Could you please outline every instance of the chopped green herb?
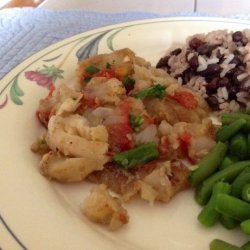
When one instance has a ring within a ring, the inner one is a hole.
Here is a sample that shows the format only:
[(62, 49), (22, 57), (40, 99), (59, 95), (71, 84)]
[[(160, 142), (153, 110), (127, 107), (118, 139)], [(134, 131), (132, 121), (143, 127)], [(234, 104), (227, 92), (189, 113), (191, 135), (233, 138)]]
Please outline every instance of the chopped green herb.
[(99, 72), (100, 70), (100, 69), (92, 65), (88, 66), (85, 70), (86, 72), (92, 75), (93, 74), (95, 74)]
[(131, 169), (144, 164), (155, 159), (159, 157), (159, 153), (157, 149), (157, 147), (155, 143), (147, 143), (129, 150), (116, 154), (113, 158), (114, 162), (115, 162), (120, 166), (126, 169)]
[(130, 122), (132, 127), (135, 131), (137, 131), (143, 123), (144, 122), (144, 118), (140, 115), (135, 115), (131, 114), (129, 118), (130, 118)]
[(93, 77), (85, 77), (84, 80), (87, 84), (92, 78)]
[(128, 76), (126, 76), (122, 79), (124, 80), (122, 81), (124, 86), (125, 86), (126, 89), (130, 90), (134, 87), (135, 81), (132, 77)]
[(154, 97), (162, 99), (166, 94), (166, 87), (159, 84), (156, 85), (147, 89), (145, 89), (139, 92), (135, 95), (136, 98), (143, 99), (146, 97)]
[(106, 69), (110, 69), (111, 67), (111, 65), (108, 61), (106, 64)]

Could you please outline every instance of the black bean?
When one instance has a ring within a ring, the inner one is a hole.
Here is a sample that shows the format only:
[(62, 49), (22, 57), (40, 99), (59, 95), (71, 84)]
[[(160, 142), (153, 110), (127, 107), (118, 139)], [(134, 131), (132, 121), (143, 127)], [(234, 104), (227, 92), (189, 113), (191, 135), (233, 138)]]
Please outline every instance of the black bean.
[(196, 37), (194, 37), (194, 38), (190, 40), (189, 44), (190, 48), (195, 50), (200, 46), (203, 44), (204, 44), (204, 42)]
[(236, 94), (238, 93), (239, 89), (237, 86), (230, 86), (228, 89), (228, 95), (230, 100), (235, 99), (236, 99)]
[(194, 55), (189, 61), (189, 64), (192, 69), (196, 70), (198, 68), (199, 64), (198, 60), (198, 56)]
[(221, 87), (229, 87), (229, 79), (225, 77), (224, 77), (218, 80), (218, 86)]
[(156, 68), (165, 68), (170, 67), (168, 65), (168, 61), (170, 57), (171, 56), (166, 56), (162, 58), (158, 61), (158, 62), (156, 66)]
[(215, 47), (210, 45), (206, 43), (198, 47), (196, 51), (201, 55), (205, 55), (209, 57), (211, 55), (212, 51), (214, 48)]
[(197, 51), (200, 55), (208, 55), (210, 54), (211, 56), (211, 51), (212, 51), (210, 46), (208, 45), (210, 44), (205, 43), (201, 45), (197, 48), (196, 52)]
[(224, 54), (221, 53), (220, 50), (217, 50), (216, 55), (216, 56), (221, 62), (224, 58)]
[(232, 82), (232, 79), (235, 73), (238, 69), (236, 67), (230, 70), (226, 73), (227, 78), (229, 78)]
[(216, 64), (209, 64), (205, 70), (200, 72), (200, 73), (202, 76), (210, 78), (215, 76), (219, 75), (222, 69), (221, 69), (220, 65)]
[(234, 42), (242, 42), (243, 38), (243, 35), (241, 31), (237, 31), (232, 34), (232, 38)]
[(231, 61), (230, 64), (236, 64), (237, 67), (239, 65), (242, 64), (242, 62), (239, 57), (240, 56), (234, 55), (234, 57)]
[(240, 81), (238, 80), (237, 76), (233, 76), (232, 80), (234, 85), (236, 86), (240, 85)]
[(206, 88), (207, 94), (213, 94), (217, 92), (218, 84), (218, 82), (219, 78), (217, 77), (215, 78), (214, 78), (209, 82), (207, 83)]
[(243, 73), (245, 71), (246, 65), (244, 62), (243, 64), (238, 66), (238, 70), (241, 70)]
[(170, 52), (170, 55), (176, 55), (176, 56), (181, 53), (182, 50), (179, 48), (176, 49)]
[(232, 77), (232, 80), (233, 84), (237, 86), (240, 85), (240, 81), (238, 80), (238, 76), (243, 73), (244, 73), (244, 72), (238, 69), (236, 69)]
[(187, 84), (190, 80), (194, 74), (193, 73), (193, 72), (187, 69), (188, 70), (186, 70), (183, 72), (181, 78), (182, 76), (183, 84)]
[(214, 110), (218, 110), (219, 108), (219, 104), (218, 99), (214, 96), (210, 96), (206, 98), (206, 100), (209, 106)]

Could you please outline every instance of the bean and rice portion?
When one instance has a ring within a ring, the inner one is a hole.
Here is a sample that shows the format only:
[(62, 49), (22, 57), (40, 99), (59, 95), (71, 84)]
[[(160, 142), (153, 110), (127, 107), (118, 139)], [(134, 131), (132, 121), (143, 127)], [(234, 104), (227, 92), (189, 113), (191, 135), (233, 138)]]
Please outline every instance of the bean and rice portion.
[(250, 88), (250, 30), (246, 30), (233, 32), (229, 32), (226, 30), (218, 30), (203, 34), (197, 34), (187, 38), (186, 44), (181, 48), (176, 48), (172, 50), (164, 57), (160, 59), (156, 66), (158, 68), (165, 69), (169, 74), (177, 79), (183, 85), (201, 94), (206, 100), (209, 105), (214, 111), (233, 112), (250, 107), (250, 98), (249, 94)]

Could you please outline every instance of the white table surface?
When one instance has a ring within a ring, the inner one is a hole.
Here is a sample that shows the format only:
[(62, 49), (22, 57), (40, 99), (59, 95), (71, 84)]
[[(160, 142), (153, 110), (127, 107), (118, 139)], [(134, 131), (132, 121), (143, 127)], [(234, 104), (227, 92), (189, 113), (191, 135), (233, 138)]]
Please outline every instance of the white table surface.
[(63, 10), (75, 8), (80, 9), (100, 11), (110, 13), (114, 12), (131, 11), (145, 11), (158, 13), (165, 14), (163, 13), (186, 12), (195, 12), (212, 13), (225, 16), (229, 15), (242, 14), (250, 14), (250, 0), (122, 0), (124, 1), (118, 0), (45, 0), (44, 3), (39, 7), (42, 8), (54, 10)]

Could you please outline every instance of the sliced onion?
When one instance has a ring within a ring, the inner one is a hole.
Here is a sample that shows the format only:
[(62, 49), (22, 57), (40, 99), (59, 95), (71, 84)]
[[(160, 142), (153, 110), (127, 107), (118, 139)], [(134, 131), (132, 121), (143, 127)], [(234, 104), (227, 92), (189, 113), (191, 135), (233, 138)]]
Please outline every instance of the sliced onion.
[(140, 144), (152, 142), (154, 141), (157, 133), (157, 130), (156, 125), (152, 124), (151, 124), (139, 133), (135, 134), (135, 138), (136, 144)]

